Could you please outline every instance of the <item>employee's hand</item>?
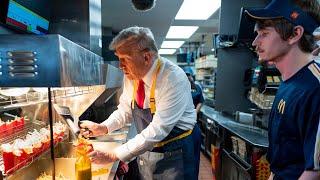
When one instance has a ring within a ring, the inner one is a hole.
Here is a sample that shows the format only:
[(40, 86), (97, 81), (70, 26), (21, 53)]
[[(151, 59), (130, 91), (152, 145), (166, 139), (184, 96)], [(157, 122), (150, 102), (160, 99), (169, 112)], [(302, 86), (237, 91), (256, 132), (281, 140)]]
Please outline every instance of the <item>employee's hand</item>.
[(85, 137), (94, 137), (104, 135), (108, 133), (108, 130), (106, 126), (101, 124), (100, 124), (85, 120), (86, 121), (81, 121), (80, 126), (80, 134)]
[(89, 154), (90, 159), (93, 163), (98, 164), (106, 164), (119, 160), (115, 154), (113, 153), (105, 153), (97, 150), (95, 151), (94, 151), (90, 153)]

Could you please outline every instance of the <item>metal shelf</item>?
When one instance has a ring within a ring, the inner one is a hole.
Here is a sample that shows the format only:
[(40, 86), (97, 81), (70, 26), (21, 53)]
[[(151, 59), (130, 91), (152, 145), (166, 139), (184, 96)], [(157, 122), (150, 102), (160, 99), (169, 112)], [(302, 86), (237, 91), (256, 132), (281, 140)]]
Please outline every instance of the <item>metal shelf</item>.
[[(33, 131), (35, 129), (39, 130), (40, 129), (44, 127), (46, 127), (46, 125), (45, 123), (40, 121), (34, 120), (32, 122), (28, 120), (25, 120), (24, 128), (23, 126), (21, 129), (15, 128), (17, 129), (12, 129), (12, 133), (8, 135), (3, 136), (5, 137), (0, 136), (0, 143), (3, 144), (12, 142), (16, 139), (21, 138), (25, 138), (25, 137), (28, 133), (29, 132)], [(1, 159), (2, 157), (2, 156), (0, 157)], [(0, 151), (2, 154), (1, 150)]]
[(213, 85), (202, 85), (203, 88), (215, 88), (215, 86)]
[(9, 96), (1, 95), (0, 108), (0, 112), (2, 111), (6, 111), (10, 109), (14, 109), (16, 108), (34, 104), (37, 104), (43, 102), (47, 102), (47, 93), (33, 92), (29, 92), (25, 94), (20, 96)]
[(78, 87), (62, 88), (53, 88), (52, 90), (54, 99), (55, 98), (64, 98), (76, 96), (86, 94), (92, 93), (94, 92), (94, 88), (91, 86), (87, 86), (83, 87)]
[[(42, 92), (32, 91), (32, 90), (23, 95), (19, 96), (9, 96), (1, 95), (0, 93), (0, 112), (6, 111), (8, 110), (31, 105), (46, 102), (48, 102), (48, 94), (46, 90), (48, 88), (43, 88)], [(52, 88), (52, 91), (51, 89), (53, 99), (56, 98), (64, 98), (76, 96), (86, 94), (92, 93), (94, 92), (94, 88), (90, 86), (85, 86), (83, 87), (78, 87), (58, 88)]]
[(265, 110), (270, 110), (272, 106), (274, 98), (274, 95), (265, 95), (261, 93), (260, 94), (256, 88), (252, 88), (249, 94), (249, 95), (248, 99), (253, 103), (257, 105), (260, 109)]
[(178, 66), (194, 66), (196, 64), (194, 63), (177, 63)]
[[(28, 133), (34, 131), (34, 129), (39, 130), (46, 127), (46, 124), (43, 122), (35, 120), (31, 121), (26, 120), (23, 128), (19, 129), (13, 129), (14, 131), (13, 133), (4, 137), (0, 137), (0, 143), (3, 144), (7, 143), (11, 143), (16, 139), (24, 139)], [(1, 149), (0, 151), (0, 171), (4, 174), (2, 175), (7, 176), (19, 170), (28, 166), (41, 157), (46, 154), (50, 152), (50, 148), (47, 149), (43, 150), (37, 154), (34, 154), (18, 164), (17, 164), (6, 174), (4, 170), (4, 163), (2, 153)], [(64, 141), (69, 138), (68, 137), (68, 133), (64, 133), (64, 135), (62, 141)], [(54, 145), (55, 146), (59, 145), (58, 144), (58, 143)]]
[[(33, 122), (26, 120), (25, 121), (24, 127), (17, 129), (11, 129), (13, 133), (3, 136), (4, 137), (0, 136), (0, 144), (10, 143), (17, 139), (21, 138), (19, 139), (25, 138), (27, 134), (35, 129), (39, 130), (40, 129), (47, 126), (46, 125), (46, 124), (40, 121), (34, 120)], [(0, 149), (0, 171), (3, 172), (4, 172), (4, 164), (3, 159), (2, 152)], [(18, 168), (20, 165), (19, 164), (13, 169), (18, 169)], [(32, 159), (30, 163), (33, 161)]]
[(211, 66), (201, 66), (199, 67), (195, 67), (195, 69), (212, 69), (217, 67)]

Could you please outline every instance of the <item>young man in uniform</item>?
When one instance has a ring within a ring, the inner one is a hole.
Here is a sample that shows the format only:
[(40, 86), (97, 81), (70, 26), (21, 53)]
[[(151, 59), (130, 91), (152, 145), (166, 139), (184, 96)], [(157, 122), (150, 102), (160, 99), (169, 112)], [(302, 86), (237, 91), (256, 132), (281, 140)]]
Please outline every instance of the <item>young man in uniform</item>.
[[(115, 51), (120, 63), (119, 67), (123, 70), (125, 76), (124, 81), (123, 90), (117, 110), (113, 112), (107, 120), (100, 124), (87, 121), (81, 124), (82, 128), (87, 128), (91, 131), (90, 135), (95, 136), (104, 135), (122, 127), (129, 122), (133, 122), (137, 128), (138, 134), (126, 143), (117, 148), (113, 152), (105, 153), (96, 150), (90, 154), (92, 161), (96, 163), (106, 163), (117, 160), (128, 161), (133, 158), (138, 156), (137, 161), (141, 179), (198, 179), (200, 148), (200, 131), (196, 124), (196, 113), (193, 104), (191, 94), (191, 86), (183, 70), (168, 60), (159, 56), (155, 41), (152, 33), (149, 28), (137, 27), (131, 27), (121, 31), (113, 40), (110, 45), (110, 49)], [(89, 131), (84, 131), (83, 135), (88, 135)]]
[(294, 180), (299, 179), (320, 179), (320, 126), (319, 122), (320, 114), (320, 65), (315, 62), (311, 53), (314, 48), (315, 43), (313, 33), (320, 23), (320, 7), (317, 0), (274, 0), (263, 9), (255, 9), (247, 10), (248, 15), (253, 18), (256, 22), (255, 30), (257, 35), (253, 43), (256, 49), (260, 61), (265, 61), (276, 66), (281, 73), (283, 81), (280, 86), (275, 97), (269, 120), (269, 148), (267, 156), (272, 173), (269, 179), (290, 179)]

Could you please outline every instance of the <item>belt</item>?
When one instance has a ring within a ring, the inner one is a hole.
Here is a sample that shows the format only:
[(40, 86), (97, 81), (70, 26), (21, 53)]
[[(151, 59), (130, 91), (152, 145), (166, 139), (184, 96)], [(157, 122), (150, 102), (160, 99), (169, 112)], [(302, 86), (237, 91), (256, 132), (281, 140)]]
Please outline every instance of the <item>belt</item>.
[(158, 148), (162, 147), (167, 144), (174, 141), (184, 138), (188, 136), (192, 133), (193, 130), (189, 130), (175, 137), (165, 141), (160, 142), (154, 145), (154, 148)]

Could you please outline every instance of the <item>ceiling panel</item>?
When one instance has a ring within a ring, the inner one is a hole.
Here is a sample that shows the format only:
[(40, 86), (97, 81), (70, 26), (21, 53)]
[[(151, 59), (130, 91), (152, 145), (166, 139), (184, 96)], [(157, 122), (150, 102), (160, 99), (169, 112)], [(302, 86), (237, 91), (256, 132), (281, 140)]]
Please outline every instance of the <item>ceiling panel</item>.
[(173, 19), (178, 11), (183, 1), (184, 0), (160, 0), (156, 1), (156, 6), (152, 10), (145, 12), (139, 12), (134, 10), (130, 0), (102, 0), (102, 25), (105, 27), (111, 27), (114, 32), (118, 32), (122, 29), (132, 26), (138, 26), (149, 27), (153, 32), (158, 45), (160, 45), (164, 38), (171, 24)]
[[(140, 26), (149, 27), (154, 34), (155, 38), (159, 48), (166, 35), (168, 30), (171, 25), (193, 25), (199, 26), (199, 29), (188, 39), (183, 47), (188, 47), (188, 42), (197, 42), (205, 44), (205, 51), (210, 52), (212, 45), (212, 34), (218, 33), (219, 25), (219, 16), (220, 8), (207, 20), (193, 21), (195, 20), (174, 20), (175, 16), (177, 13), (183, 1), (184, 0), (160, 0), (156, 1), (155, 7), (149, 11), (145, 12), (139, 12), (134, 10), (130, 0), (102, 0), (102, 23), (103, 27), (111, 28), (112, 32), (118, 32), (122, 29), (132, 26)], [(202, 42), (202, 38), (204, 35), (204, 42)]]

